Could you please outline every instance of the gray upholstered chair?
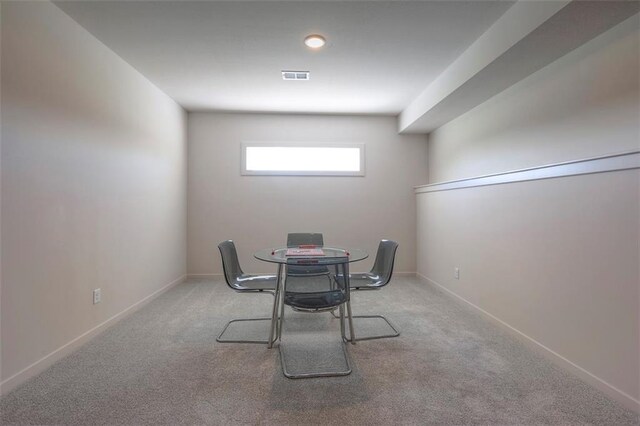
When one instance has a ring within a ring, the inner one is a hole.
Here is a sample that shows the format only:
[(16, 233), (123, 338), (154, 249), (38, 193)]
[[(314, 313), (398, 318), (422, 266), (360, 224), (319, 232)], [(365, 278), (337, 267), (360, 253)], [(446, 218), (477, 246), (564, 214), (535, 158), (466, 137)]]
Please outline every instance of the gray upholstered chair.
[[(381, 240), (379, 244), (374, 264), (370, 272), (357, 274), (350, 274), (350, 290), (378, 290), (385, 286), (391, 281), (396, 253), (398, 246), (397, 242), (389, 240)], [(366, 337), (356, 338), (355, 341), (395, 337), (399, 336), (400, 332), (391, 323), (388, 319), (381, 315), (354, 315), (353, 318), (381, 318), (386, 322), (393, 331), (393, 333)]]
[[(239, 262), (235, 245), (231, 239), (218, 244), (221, 256), (225, 279), (230, 288), (238, 292), (245, 293), (258, 293), (275, 294), (277, 279), (276, 275), (255, 275), (245, 274), (242, 270)], [(262, 340), (240, 339), (224, 339), (223, 335), (227, 329), (232, 323), (239, 322), (271, 321), (271, 318), (251, 318), (247, 319), (235, 319), (228, 322), (216, 340), (223, 343), (259, 343), (264, 344), (268, 343), (268, 339)]]

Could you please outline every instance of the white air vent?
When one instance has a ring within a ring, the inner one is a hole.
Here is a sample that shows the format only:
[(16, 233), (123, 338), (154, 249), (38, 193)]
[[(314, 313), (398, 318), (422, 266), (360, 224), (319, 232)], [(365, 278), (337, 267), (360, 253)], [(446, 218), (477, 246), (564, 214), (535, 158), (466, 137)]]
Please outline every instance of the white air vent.
[(282, 76), (283, 80), (309, 80), (310, 78), (310, 72), (308, 71), (282, 71)]

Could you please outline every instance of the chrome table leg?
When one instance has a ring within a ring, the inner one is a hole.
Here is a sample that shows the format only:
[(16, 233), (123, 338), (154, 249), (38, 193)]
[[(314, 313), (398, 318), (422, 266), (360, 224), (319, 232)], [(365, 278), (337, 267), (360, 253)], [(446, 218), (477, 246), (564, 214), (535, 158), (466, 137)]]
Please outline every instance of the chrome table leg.
[(274, 332), (277, 325), (278, 319), (278, 309), (281, 297), (282, 277), (283, 264), (278, 264), (278, 269), (276, 285), (276, 289), (272, 314), (270, 331), (269, 335), (268, 348), (272, 348), (274, 341)]
[(350, 283), (349, 266), (348, 262), (343, 264), (343, 268), (344, 284), (346, 286), (347, 296), (347, 314), (349, 323), (349, 327), (351, 340), (351, 344), (354, 345), (356, 344), (356, 340), (354, 330), (350, 300)]

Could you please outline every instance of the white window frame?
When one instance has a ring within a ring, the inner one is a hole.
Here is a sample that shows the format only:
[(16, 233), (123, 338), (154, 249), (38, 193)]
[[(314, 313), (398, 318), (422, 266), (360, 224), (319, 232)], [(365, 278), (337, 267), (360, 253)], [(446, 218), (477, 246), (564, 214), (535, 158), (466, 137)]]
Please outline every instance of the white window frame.
[[(303, 143), (291, 142), (241, 142), (241, 175), (254, 176), (357, 176), (361, 177), (365, 176), (365, 143), (317, 143), (307, 142)], [(358, 148), (360, 152), (360, 171), (294, 171), (283, 171), (247, 170), (246, 165), (246, 152), (248, 147), (301, 147), (324, 148)]]

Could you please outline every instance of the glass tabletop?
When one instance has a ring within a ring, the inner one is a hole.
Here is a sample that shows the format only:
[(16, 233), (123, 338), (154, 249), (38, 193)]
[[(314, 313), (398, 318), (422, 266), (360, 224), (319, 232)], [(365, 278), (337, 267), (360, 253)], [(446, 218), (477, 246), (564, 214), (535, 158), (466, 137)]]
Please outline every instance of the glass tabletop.
[(318, 248), (322, 250), (323, 256), (286, 256), (288, 248), (263, 249), (254, 253), (254, 257), (260, 260), (268, 262), (286, 264), (310, 264), (310, 263), (322, 265), (337, 264), (345, 263), (345, 256), (349, 263), (366, 259), (369, 255), (365, 250), (359, 249), (340, 248), (323, 246)]

